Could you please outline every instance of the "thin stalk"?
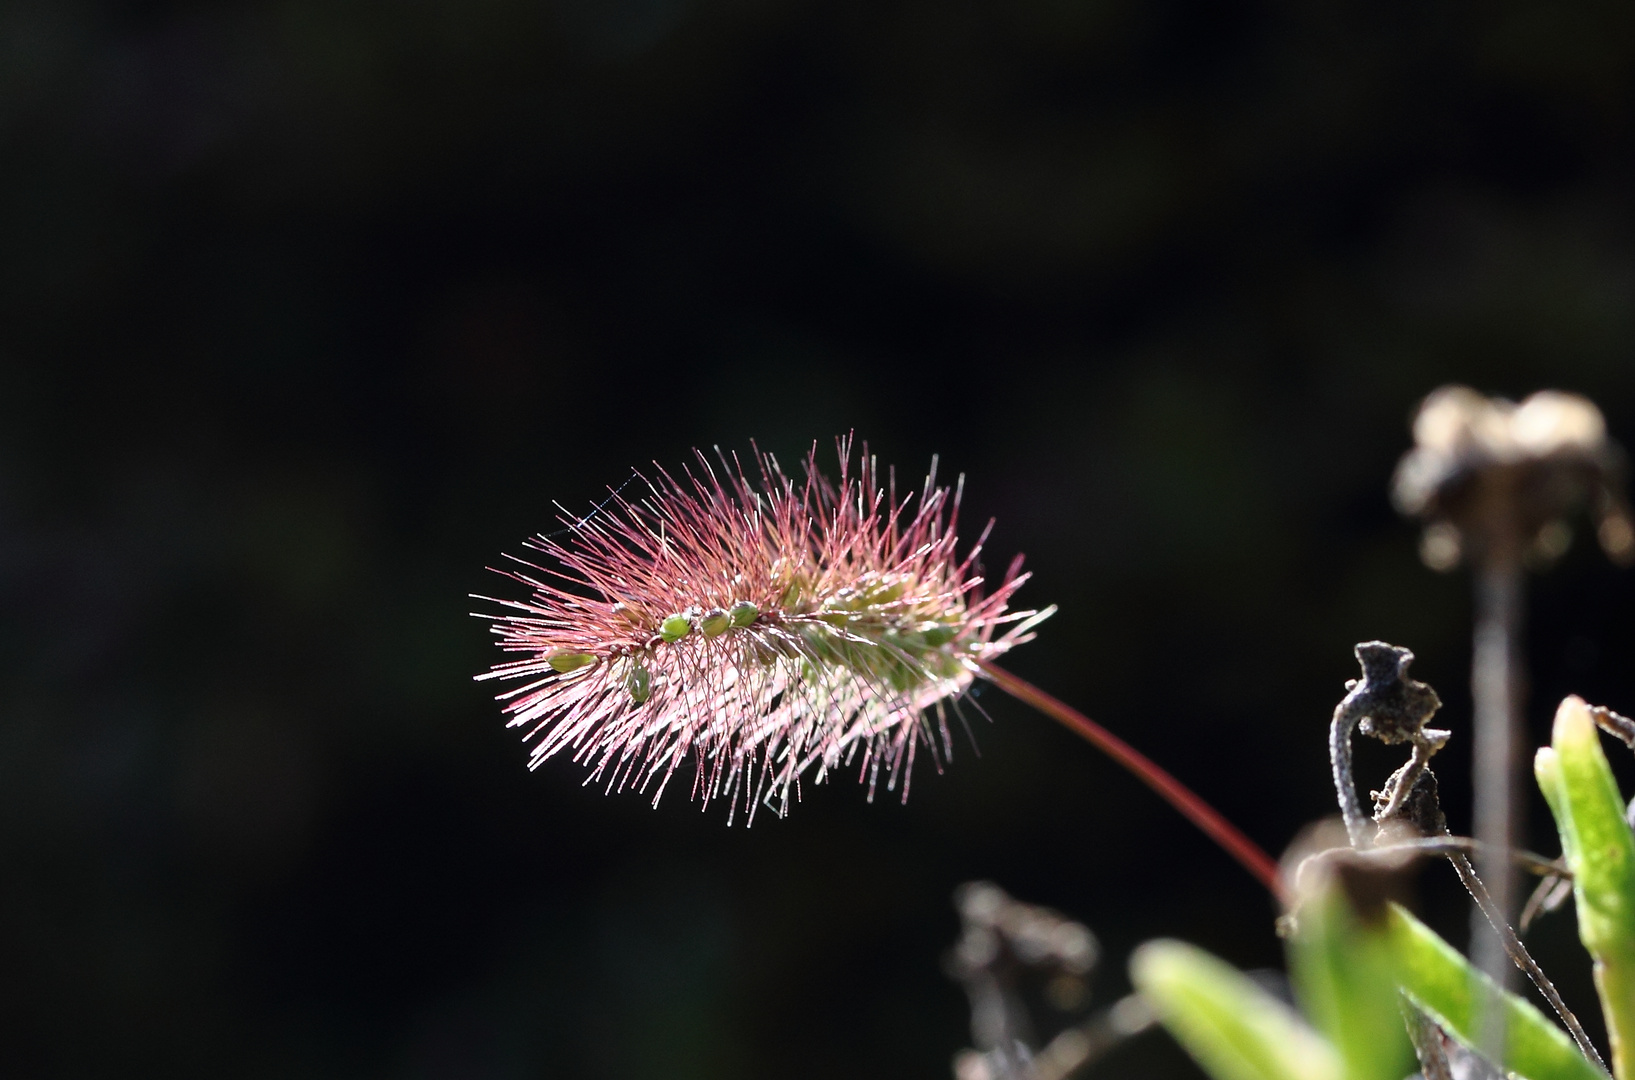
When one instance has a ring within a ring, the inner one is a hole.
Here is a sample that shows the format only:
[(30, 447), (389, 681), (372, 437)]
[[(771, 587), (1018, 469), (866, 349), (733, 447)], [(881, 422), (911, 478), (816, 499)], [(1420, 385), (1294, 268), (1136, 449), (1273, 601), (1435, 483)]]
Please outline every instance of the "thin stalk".
[[(1606, 1065), (1576, 1016), (1568, 1007), (1553, 984), (1523, 945), (1499, 909), (1466, 854), (1458, 853), (1447, 856), (1500, 944), (1505, 957), (1526, 974), (1559, 1017), (1582, 1053), (1605, 1073)], [(1491, 1016), (1482, 1018), (1484, 1035), (1491, 1020)], [(1504, 1027), (1501, 1019), (1498, 1031), (1502, 1037)], [(1489, 1060), (1503, 1061), (1502, 1055)], [(1510, 864), (1506, 859), (1503, 864), (1508, 868)]]
[(1287, 903), (1287, 894), (1280, 877), (1276, 861), (1194, 792), (1135, 748), (1067, 704), (1017, 676), (986, 661), (977, 662), (988, 680), (1011, 696), (1054, 719), (1090, 742), (1154, 791), (1228, 853), (1281, 902)]
[[(1486, 853), (1487, 849), (1474, 839), (1449, 834), (1400, 840), (1360, 850), (1356, 849), (1336, 848), (1321, 852), (1307, 858), (1345, 857), (1352, 859), (1372, 860), (1387, 866), (1404, 855), (1422, 855), (1428, 857)], [(1524, 849), (1513, 849), (1508, 853), (1511, 860), (1518, 868), (1542, 877), (1571, 880), (1571, 870), (1559, 859), (1553, 859)]]
[[(1509, 544), (1502, 545), (1477, 567), (1475, 586), (1475, 624), (1472, 672), (1474, 714), (1474, 835), (1485, 850), (1478, 852), (1478, 868), (1503, 926), (1512, 923), (1516, 906), (1516, 877), (1507, 853), (1512, 848), (1517, 824), (1516, 744), (1519, 725), (1519, 705), (1524, 677), (1519, 641), (1522, 612), (1522, 569)], [(1511, 962), (1502, 933), (1490, 928), (1490, 915), (1479, 902), (1471, 920), (1471, 954), (1476, 966), (1502, 986), (1512, 985)], [(1490, 1009), (1482, 1025), (1481, 1049), (1493, 1060), (1502, 1060), (1504, 1014), (1497, 1007)]]
[(1335, 710), (1330, 730), (1330, 747), (1332, 774), (1342, 817), (1352, 848), (1361, 850), (1370, 847), (1369, 827), (1372, 823), (1364, 813), (1356, 790), (1353, 768), (1352, 734), (1359, 720), (1347, 706), (1347, 701), (1343, 701)]
[(1421, 1066), (1421, 1076), (1426, 1080), (1454, 1080), (1452, 1069), (1443, 1042), (1442, 1031), (1416, 1006), (1404, 998), (1399, 1003), (1415, 1053)]
[[(1404, 852), (1415, 852), (1427, 855), (1474, 854), (1485, 856), (1490, 853), (1486, 846), (1471, 838), (1451, 835), (1444, 835), (1398, 841), (1357, 853), (1365, 857), (1387, 857)], [(1571, 870), (1559, 859), (1554, 859), (1523, 849), (1513, 849), (1507, 854), (1513, 865), (1540, 876), (1571, 880)]]

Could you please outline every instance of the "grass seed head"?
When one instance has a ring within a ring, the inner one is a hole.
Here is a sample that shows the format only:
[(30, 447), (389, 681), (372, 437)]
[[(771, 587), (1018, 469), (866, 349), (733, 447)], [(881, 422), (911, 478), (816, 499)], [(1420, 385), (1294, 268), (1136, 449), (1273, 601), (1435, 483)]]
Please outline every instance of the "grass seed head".
[(677, 770), (691, 770), (694, 797), (741, 806), (750, 817), (763, 802), (784, 814), (804, 774), (820, 781), (843, 763), (857, 764), (872, 793), (881, 779), (906, 795), (914, 757), (923, 748), (939, 763), (952, 750), (947, 713), (973, 681), (979, 664), (1026, 640), (1045, 613), (1007, 611), (1010, 598), (1025, 579), (1018, 556), (999, 585), (986, 589), (976, 560), (982, 543), (956, 554), (959, 491), (936, 485), (934, 471), (917, 497), (901, 499), (866, 451), (855, 461), (849, 439), (839, 441), (839, 480), (822, 475), (813, 450), (800, 480), (785, 475), (771, 455), (755, 454), (747, 471), (736, 456), (698, 454), (695, 468), (643, 477), (646, 494), (628, 499), (617, 491), (589, 518), (564, 517), (565, 530), (527, 541), (541, 557), (502, 572), (531, 591), (527, 599), (494, 599), (503, 612), (487, 616), (508, 659), (477, 678), (520, 682), (500, 695), (511, 722), (533, 742), (531, 767), (565, 750), (610, 789), (652, 790), (655, 803)]

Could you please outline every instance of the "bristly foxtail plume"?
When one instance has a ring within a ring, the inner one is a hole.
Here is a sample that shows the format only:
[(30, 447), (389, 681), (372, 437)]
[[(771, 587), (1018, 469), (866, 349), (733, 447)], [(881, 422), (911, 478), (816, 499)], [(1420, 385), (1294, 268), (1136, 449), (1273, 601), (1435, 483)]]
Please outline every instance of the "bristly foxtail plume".
[(801, 482), (787, 477), (770, 454), (755, 453), (759, 482), (718, 449), (719, 468), (703, 454), (677, 478), (659, 467), (644, 496), (630, 501), (616, 491), (588, 518), (564, 517), (565, 530), (527, 541), (549, 566), (514, 559), (523, 569), (501, 572), (533, 591), (529, 600), (490, 600), (508, 610), (491, 618), (502, 650), (521, 655), (476, 678), (527, 681), (501, 695), (511, 723), (534, 741), (530, 768), (566, 749), (610, 789), (654, 789), (655, 805), (672, 775), (687, 761), (695, 762), (694, 797), (742, 802), (750, 819), (763, 800), (784, 814), (803, 774), (812, 768), (819, 783), (835, 767), (858, 759), (872, 796), (881, 774), (906, 797), (916, 748), (924, 746), (937, 762), (952, 751), (946, 712), (977, 676), (980, 664), (1031, 638), (1031, 628), (1052, 612), (1007, 612), (1007, 603), (1025, 579), (1018, 556), (997, 588), (985, 592), (976, 559), (988, 531), (962, 559), (955, 552), (960, 490), (935, 486), (935, 462), (919, 497), (898, 501), (890, 474), (885, 489), (866, 447), (854, 466), (850, 439), (839, 440), (839, 483), (822, 476), (812, 450)]

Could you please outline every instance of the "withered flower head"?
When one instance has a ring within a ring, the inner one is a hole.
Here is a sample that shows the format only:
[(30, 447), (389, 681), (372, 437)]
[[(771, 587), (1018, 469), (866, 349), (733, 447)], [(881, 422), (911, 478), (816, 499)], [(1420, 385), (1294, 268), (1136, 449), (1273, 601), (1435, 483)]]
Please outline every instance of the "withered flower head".
[(1423, 401), (1413, 424), (1415, 447), (1401, 460), (1393, 484), (1393, 498), (1401, 512), (1427, 521), (1420, 554), (1433, 569), (1449, 570), (1465, 559), (1479, 563), (1524, 555), (1547, 564), (1565, 551), (1572, 537), (1565, 518), (1587, 503), (1596, 517), (1598, 538), (1612, 560), (1625, 564), (1635, 557), (1635, 530), (1623, 492), (1626, 458), (1606, 433), (1603, 416), (1593, 403), (1581, 396), (1550, 390), (1537, 392), (1518, 404), (1461, 386), (1444, 386)]
[(838, 765), (856, 762), (872, 793), (883, 771), (889, 789), (901, 781), (904, 798), (917, 747), (937, 757), (952, 750), (945, 707), (972, 683), (980, 659), (996, 657), (1031, 636), (1029, 629), (1050, 612), (1007, 612), (1007, 602), (1024, 580), (1018, 556), (998, 587), (986, 592), (976, 562), (982, 540), (962, 557), (955, 554), (959, 491), (936, 486), (934, 468), (918, 498), (898, 499), (891, 477), (882, 489), (877, 465), (867, 452), (854, 464), (849, 440), (841, 440), (839, 482), (823, 477), (811, 452), (802, 481), (786, 476), (771, 455), (755, 454), (755, 480), (734, 456), (705, 457), (677, 477), (659, 467), (641, 496), (629, 500), (616, 491), (588, 518), (563, 517), (566, 529), (527, 542), (546, 559), (504, 573), (532, 590), (529, 600), (495, 600), (507, 613), (490, 616), (502, 650), (519, 655), (477, 678), (525, 681), (500, 696), (513, 725), (534, 740), (530, 768), (566, 749), (610, 789), (654, 790), (655, 804), (678, 767), (694, 764), (693, 796), (743, 805), (750, 818), (763, 800), (783, 814), (808, 769), (820, 783)]

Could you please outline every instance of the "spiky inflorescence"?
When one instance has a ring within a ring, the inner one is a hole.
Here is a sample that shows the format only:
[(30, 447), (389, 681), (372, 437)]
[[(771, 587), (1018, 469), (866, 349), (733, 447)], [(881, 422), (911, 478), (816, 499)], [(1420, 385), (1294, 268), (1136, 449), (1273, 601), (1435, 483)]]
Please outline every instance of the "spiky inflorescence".
[(531, 768), (566, 748), (612, 789), (655, 787), (654, 802), (679, 767), (695, 762), (694, 796), (743, 804), (750, 816), (763, 800), (785, 813), (802, 775), (815, 766), (817, 782), (839, 765), (859, 759), (871, 794), (882, 774), (905, 795), (916, 749), (924, 745), (935, 758), (952, 750), (945, 707), (971, 684), (980, 659), (995, 657), (1030, 637), (1029, 629), (1049, 612), (1006, 612), (1008, 600), (1025, 579), (1017, 557), (999, 587), (985, 593), (976, 563), (982, 540), (961, 559), (955, 553), (959, 492), (935, 485), (935, 464), (918, 499), (897, 500), (892, 479), (882, 489), (876, 464), (866, 451), (854, 466), (849, 439), (839, 442), (839, 483), (823, 477), (811, 452), (802, 482), (787, 477), (771, 455), (756, 454), (757, 483), (733, 456), (714, 465), (703, 454), (678, 477), (659, 468), (644, 497), (628, 500), (617, 491), (586, 519), (564, 518), (565, 530), (527, 543), (548, 558), (549, 568), (517, 559), (523, 569), (505, 574), (533, 590), (529, 600), (493, 600), (509, 610), (492, 618), (501, 648), (522, 658), (499, 664), (478, 679), (525, 679), (525, 684), (501, 695), (514, 727), (525, 727), (533, 745)]

